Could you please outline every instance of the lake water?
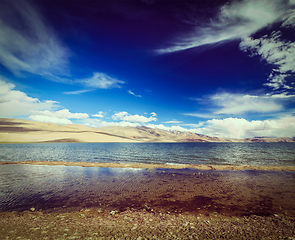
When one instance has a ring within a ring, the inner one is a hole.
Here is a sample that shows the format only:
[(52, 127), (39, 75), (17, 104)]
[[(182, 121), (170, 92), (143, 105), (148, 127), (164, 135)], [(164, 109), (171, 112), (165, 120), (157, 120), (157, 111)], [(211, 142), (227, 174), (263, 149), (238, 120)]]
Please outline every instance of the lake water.
[(288, 215), (295, 214), (295, 172), (281, 171), (261, 171), (255, 170), (233, 171), (223, 171), (188, 169), (161, 169), (107, 168), (95, 167), (35, 165), (19, 164), (0, 165), (0, 211), (19, 211), (28, 210), (33, 207), (38, 211), (53, 211), (62, 212), (75, 211), (89, 208), (109, 213), (111, 211), (124, 211), (128, 209), (152, 209), (156, 212), (178, 212), (210, 213), (217, 212), (222, 214), (239, 216), (256, 214), (262, 216), (288, 212)]
[(149, 163), (172, 164), (191, 164), (236, 165), (257, 165), (288, 166), (295, 166), (295, 143), (50, 143), (46, 144), (0, 144), (0, 161), (54, 161), (77, 162), (108, 162), (131, 163)]
[[(98, 208), (104, 211), (123, 211), (129, 208), (143, 209), (147, 206), (161, 212), (196, 212), (200, 213), (215, 212), (232, 215), (246, 215), (250, 214), (267, 215), (287, 211), (295, 214), (295, 172), (281, 171), (219, 171), (188, 169), (153, 169), (84, 167), (76, 166), (45, 166), (21, 164), (0, 165), (0, 211), (27, 210), (33, 207), (37, 210), (60, 211), (78, 210), (88, 208)], [(197, 164), (262, 165), (295, 166), (295, 143), (127, 143), (51, 143), (49, 144), (0, 144), (0, 161), (51, 161), (84, 162), (156, 163), (167, 164)]]

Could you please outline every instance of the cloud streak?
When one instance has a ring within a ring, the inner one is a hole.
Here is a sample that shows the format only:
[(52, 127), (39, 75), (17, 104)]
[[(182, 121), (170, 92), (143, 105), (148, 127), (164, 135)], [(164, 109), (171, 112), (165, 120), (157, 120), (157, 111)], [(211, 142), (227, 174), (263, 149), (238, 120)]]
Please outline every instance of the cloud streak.
[(264, 113), (280, 111), (283, 107), (281, 104), (277, 103), (277, 99), (274, 99), (268, 96), (260, 96), (244, 94), (236, 94), (222, 93), (211, 97), (211, 99), (216, 106), (220, 107), (222, 108), (214, 112), (214, 114), (242, 114), (250, 112)]
[[(213, 44), (229, 40), (242, 39), (251, 35), (261, 29), (275, 22), (282, 20), (285, 15), (289, 12), (290, 5), (287, 1), (279, 0), (264, 0), (260, 1), (252, 0), (245, 0), (241, 1), (233, 1), (229, 4), (227, 4), (220, 8), (220, 12), (216, 19), (212, 20), (205, 26), (199, 26), (198, 21), (194, 20), (192, 22), (196, 25), (194, 31), (184, 36), (180, 37), (180, 40), (175, 43), (174, 46), (157, 50), (157, 52), (161, 54), (179, 51), (209, 44)], [(288, 21), (293, 22), (288, 25), (294, 24), (291, 15)]]
[[(265, 113), (272, 114), (277, 113), (284, 110), (284, 106), (295, 99), (295, 95), (279, 94), (252, 95), (248, 94), (243, 94), (231, 93), (223, 92), (225, 93), (220, 93), (206, 97), (203, 99), (194, 99), (206, 105), (210, 105), (206, 109), (211, 108), (211, 112), (207, 113), (185, 113), (185, 115), (193, 116), (203, 118), (217, 118), (222, 116), (235, 115), (244, 115), (250, 113), (264, 114)], [(206, 101), (203, 100), (206, 99)]]
[(70, 52), (59, 40), (53, 29), (50, 28), (35, 8), (25, 1), (1, 1), (0, 18), (0, 34), (1, 38), (0, 43), (0, 60), (3, 65), (12, 72), (17, 75), (21, 75), (23, 72), (27, 72), (40, 75), (50, 76), (54, 74), (64, 75), (68, 74), (68, 59)]
[(261, 37), (263, 38), (256, 39), (249, 37), (244, 38), (240, 45), (240, 49), (246, 52), (250, 52), (252, 56), (256, 55), (261, 56), (261, 59), (266, 61), (267, 63), (271, 64), (275, 67), (272, 72), (269, 76), (268, 81), (265, 85), (273, 88), (273, 90), (277, 90), (281, 88), (286, 89), (292, 89), (293, 87), (286, 84), (286, 78), (290, 76), (290, 73), (295, 73), (295, 63), (294, 59), (295, 53), (295, 42), (281, 40), (281, 31), (277, 31), (268, 36), (268, 35)]
[(117, 88), (121, 88), (121, 84), (123, 84), (126, 82), (119, 80), (118, 80), (104, 73), (98, 72), (94, 72), (92, 77), (87, 78), (83, 79), (77, 80), (74, 82), (81, 84), (86, 87), (93, 89), (106, 89)]
[(127, 91), (127, 92), (132, 95), (136, 97), (143, 97), (141, 95), (137, 95), (130, 90)]

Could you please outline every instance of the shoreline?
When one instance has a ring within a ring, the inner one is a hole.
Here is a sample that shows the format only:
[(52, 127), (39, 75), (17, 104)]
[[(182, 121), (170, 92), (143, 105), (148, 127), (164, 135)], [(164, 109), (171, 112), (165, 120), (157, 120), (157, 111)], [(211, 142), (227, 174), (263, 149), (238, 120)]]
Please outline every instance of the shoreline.
[(92, 162), (72, 162), (50, 161), (5, 161), (0, 163), (0, 165), (17, 164), (39, 165), (62, 166), (60, 165), (69, 166), (94, 167), (111, 168), (128, 168), (151, 169), (163, 168), (172, 169), (181, 169), (190, 168), (200, 170), (214, 170), (221, 171), (226, 170), (235, 171), (248, 170), (271, 171), (295, 171), (295, 166), (278, 166), (262, 165), (258, 166), (248, 165), (224, 165), (202, 164), (159, 164), (137, 163), (114, 163), (110, 162), (106, 163)]

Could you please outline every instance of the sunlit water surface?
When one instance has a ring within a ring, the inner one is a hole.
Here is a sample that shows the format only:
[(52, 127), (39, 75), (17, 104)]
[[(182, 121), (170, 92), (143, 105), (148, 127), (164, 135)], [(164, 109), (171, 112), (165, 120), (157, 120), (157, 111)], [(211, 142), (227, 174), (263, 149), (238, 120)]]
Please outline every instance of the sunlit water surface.
[(124, 211), (128, 209), (145, 209), (151, 212), (151, 208), (156, 212), (193, 212), (207, 214), (213, 212), (230, 215), (249, 215), (253, 214), (268, 215), (286, 211), (295, 214), (295, 173), (284, 171), (274, 172), (252, 170), (238, 171), (223, 171), (188, 169), (160, 169), (108, 168), (72, 166), (62, 166), (14, 164), (0, 166), (0, 211), (18, 211), (29, 210), (33, 207), (38, 211), (73, 211), (90, 208), (102, 211)]
[(215, 164), (238, 165), (264, 165), (295, 166), (295, 143), (52, 143), (48, 144), (0, 144), (0, 161), (55, 161), (78, 162), (109, 162), (132, 163), (150, 163), (173, 164)]
[[(108, 211), (114, 210), (121, 211), (131, 208), (152, 208), (159, 211), (180, 212), (190, 211), (197, 212), (218, 212), (237, 215), (252, 214), (268, 215), (286, 210), (295, 212), (295, 172), (238, 171), (202, 171), (194, 169), (157, 169), (153, 170), (128, 168), (105, 168), (93, 167), (33, 165), (19, 164), (0, 165), (0, 211), (27, 210), (33, 207), (37, 210), (59, 210), (80, 209), (93, 207)], [(108, 162), (133, 163), (190, 164), (264, 165), (295, 166), (295, 143), (135, 143), (51, 143), (49, 144), (0, 144), (0, 161), (4, 162), (21, 161), (54, 161), (77, 162)]]

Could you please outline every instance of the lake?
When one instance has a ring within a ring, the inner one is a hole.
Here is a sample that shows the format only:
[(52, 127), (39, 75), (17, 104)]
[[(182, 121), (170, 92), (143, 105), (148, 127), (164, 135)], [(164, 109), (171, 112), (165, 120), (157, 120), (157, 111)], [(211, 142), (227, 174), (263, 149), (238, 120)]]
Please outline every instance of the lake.
[(171, 164), (201, 164), (224, 165), (248, 165), (295, 166), (295, 143), (49, 143), (47, 144), (43, 143), (41, 144), (0, 144), (0, 161), (4, 162), (11, 161), (52, 161), (75, 162), (108, 162), (131, 163), (148, 163)]
[[(144, 209), (147, 205), (160, 212), (194, 212), (199, 213), (218, 212), (229, 215), (247, 215), (251, 214), (268, 215), (285, 211), (295, 213), (295, 205), (293, 200), (295, 196), (295, 173), (286, 171), (258, 171), (254, 170), (232, 171), (219, 171), (188, 169), (162, 169), (110, 168), (96, 167), (35, 165), (19, 164), (6, 164), (0, 166), (0, 211), (20, 211), (27, 210), (33, 207), (37, 210), (60, 211), (66, 211), (97, 207), (103, 211), (124, 211), (129, 208)], [(185, 164), (236, 165), (252, 165), (295, 166), (295, 143), (290, 143), (50, 143), (46, 144), (0, 144), (0, 162), (29, 161), (93, 162), (140, 163)]]

